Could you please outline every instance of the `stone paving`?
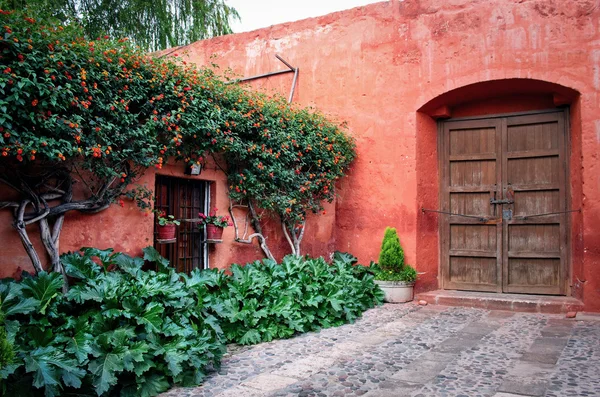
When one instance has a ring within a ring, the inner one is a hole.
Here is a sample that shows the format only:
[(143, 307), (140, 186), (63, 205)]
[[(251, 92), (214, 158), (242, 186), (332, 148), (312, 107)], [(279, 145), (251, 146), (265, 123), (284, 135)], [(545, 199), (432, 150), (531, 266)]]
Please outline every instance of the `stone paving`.
[(367, 311), (357, 323), (306, 334), (287, 340), (280, 340), (249, 347), (230, 346), (219, 371), (209, 374), (202, 386), (194, 388), (174, 388), (161, 397), (272, 397), (307, 396), (425, 397), (436, 396), (446, 397), (600, 396), (600, 317), (588, 316), (584, 321), (566, 319), (561, 315), (504, 312), (469, 308), (405, 304), (401, 305), (386, 305)]

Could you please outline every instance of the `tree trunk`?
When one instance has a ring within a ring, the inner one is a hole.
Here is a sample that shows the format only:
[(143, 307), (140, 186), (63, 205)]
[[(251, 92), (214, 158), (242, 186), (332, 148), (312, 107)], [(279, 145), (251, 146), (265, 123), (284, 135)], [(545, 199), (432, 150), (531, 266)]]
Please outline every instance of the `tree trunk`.
[(36, 272), (36, 274), (44, 270), (39, 257), (27, 233), (26, 228), (24, 222), (14, 221), (13, 226), (17, 231), (18, 233), (24, 248), (28, 255)]
[(36, 273), (43, 271), (43, 268), (39, 257), (28, 235), (26, 228), (26, 223), (24, 222), (24, 218), (26, 207), (31, 203), (29, 200), (25, 200), (20, 203), (18, 207), (14, 213), (14, 218), (13, 226), (17, 231), (24, 247), (31, 261)]
[(68, 278), (60, 260), (59, 241), (60, 232), (62, 228), (62, 226), (57, 229), (59, 230), (53, 229), (56, 231), (56, 235), (50, 232), (49, 223), (47, 217), (39, 221), (40, 233), (40, 237), (46, 250), (49, 255), (51, 262), (51, 267), (54, 271), (62, 274), (63, 278), (63, 291), (65, 294), (68, 290)]
[[(235, 241), (241, 243), (247, 244), (251, 244), (255, 237), (259, 240), (259, 244), (266, 258), (275, 261), (275, 259), (270, 250), (268, 246), (267, 241), (262, 232), (262, 229), (260, 224), (260, 220), (254, 208), (250, 202), (248, 204), (248, 208), (250, 215), (252, 219), (252, 223), (255, 233), (251, 234), (247, 238), (240, 238), (239, 233), (238, 225), (233, 212), (233, 205), (230, 199), (229, 210), (231, 217), (235, 233)], [(244, 232), (244, 237), (245, 237), (246, 232)]]
[(301, 256), (301, 243), (304, 235), (305, 227), (305, 221), (299, 224), (300, 228), (296, 227), (296, 224), (289, 224), (282, 220), (281, 222), (282, 226), (282, 229), (290, 247), (293, 255)]

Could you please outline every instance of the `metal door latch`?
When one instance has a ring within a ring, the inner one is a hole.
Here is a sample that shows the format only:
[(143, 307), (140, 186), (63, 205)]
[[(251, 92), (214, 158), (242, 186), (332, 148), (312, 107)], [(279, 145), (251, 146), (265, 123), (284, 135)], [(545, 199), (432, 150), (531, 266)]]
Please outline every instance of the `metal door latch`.
[(512, 220), (513, 215), (513, 211), (511, 209), (507, 209), (502, 211), (502, 219), (507, 220)]
[(490, 198), (490, 203), (491, 205), (506, 204), (513, 204), (514, 202), (514, 200), (510, 199), (494, 199)]

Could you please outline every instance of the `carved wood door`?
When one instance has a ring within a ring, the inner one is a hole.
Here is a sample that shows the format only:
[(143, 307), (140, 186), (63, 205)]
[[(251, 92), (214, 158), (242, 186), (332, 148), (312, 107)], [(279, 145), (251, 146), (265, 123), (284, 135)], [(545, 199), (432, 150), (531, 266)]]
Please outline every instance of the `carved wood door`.
[(561, 212), (566, 210), (566, 140), (564, 111), (506, 117), (444, 122), (440, 127), (441, 139), (441, 211), (453, 214), (443, 216), (441, 222), (442, 276), (443, 288), (480, 291), (549, 294), (565, 294), (567, 252), (567, 215)]

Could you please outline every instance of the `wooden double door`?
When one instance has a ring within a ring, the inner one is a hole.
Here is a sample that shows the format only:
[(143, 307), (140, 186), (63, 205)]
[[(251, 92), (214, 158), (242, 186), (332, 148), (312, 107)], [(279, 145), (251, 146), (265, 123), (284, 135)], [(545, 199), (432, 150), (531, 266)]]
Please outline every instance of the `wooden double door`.
[(497, 292), (565, 295), (568, 251), (567, 236), (567, 165), (565, 111), (443, 122), (440, 127), (441, 211), (448, 213), (441, 217), (441, 270), (444, 289), (452, 289)]

